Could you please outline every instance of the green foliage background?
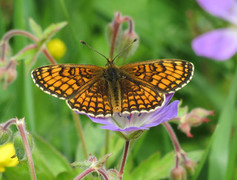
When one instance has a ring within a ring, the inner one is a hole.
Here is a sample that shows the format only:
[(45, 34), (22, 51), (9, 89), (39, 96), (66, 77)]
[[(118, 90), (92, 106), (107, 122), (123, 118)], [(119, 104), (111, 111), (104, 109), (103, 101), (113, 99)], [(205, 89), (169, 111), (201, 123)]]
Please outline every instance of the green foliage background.
[[(170, 58), (187, 59), (195, 64), (195, 73), (192, 81), (184, 88), (175, 94), (175, 99), (182, 99), (184, 105), (188, 105), (189, 109), (200, 107), (215, 111), (215, 115), (210, 122), (191, 130), (195, 138), (187, 138), (185, 134), (178, 131), (176, 125), (173, 126), (176, 131), (182, 147), (187, 152), (191, 152), (189, 156), (196, 160), (201, 159), (193, 179), (237, 179), (236, 169), (237, 139), (236, 130), (237, 126), (236, 117), (236, 75), (234, 76), (237, 65), (236, 56), (232, 59), (224, 62), (220, 62), (196, 56), (191, 48), (191, 40), (200, 34), (213, 29), (226, 26), (226, 22), (209, 15), (201, 9), (195, 1), (175, 0), (139, 0), (135, 1), (119, 0), (97, 0), (43, 0), (39, 1), (35, 0), (0, 0), (0, 34), (1, 38), (9, 29), (21, 29), (29, 31), (29, 17), (33, 19), (44, 28), (53, 23), (67, 21), (68, 25), (55, 36), (66, 42), (67, 54), (59, 63), (93, 64), (103, 66), (107, 63), (103, 58), (80, 44), (79, 40), (84, 40), (94, 48), (107, 56), (109, 55), (109, 47), (105, 38), (105, 27), (112, 19), (115, 12), (119, 11), (124, 15), (130, 15), (135, 20), (135, 30), (140, 38), (139, 48), (133, 56), (127, 59), (126, 63), (135, 62), (152, 59)], [(34, 155), (38, 179), (73, 179), (82, 169), (72, 170), (68, 163), (77, 160), (84, 160), (82, 150), (70, 110), (64, 101), (55, 98), (44, 93), (34, 85), (28, 72), (27, 76), (23, 60), (17, 68), (18, 74), (17, 80), (4, 91), (0, 86), (0, 123), (14, 117), (25, 117), (27, 128), (35, 137), (36, 145)], [(168, 135), (162, 125), (150, 129), (135, 144), (128, 161), (126, 169), (125, 179), (142, 178), (153, 179), (168, 178), (169, 171), (174, 165), (173, 154), (169, 154), (173, 149)], [(99, 129), (100, 125), (92, 123), (87, 117), (81, 115), (89, 152), (99, 157), (103, 156), (105, 141), (105, 130)], [(112, 134), (110, 151), (113, 155), (108, 165), (113, 168), (117, 164), (122, 153), (124, 142), (116, 136)], [(8, 168), (1, 178), (5, 179), (29, 179), (28, 171), (23, 161), (19, 167), (13, 168)], [(10, 41), (12, 50), (16, 52), (31, 42), (19, 36)], [(48, 64), (47, 59), (41, 54), (33, 68)]]

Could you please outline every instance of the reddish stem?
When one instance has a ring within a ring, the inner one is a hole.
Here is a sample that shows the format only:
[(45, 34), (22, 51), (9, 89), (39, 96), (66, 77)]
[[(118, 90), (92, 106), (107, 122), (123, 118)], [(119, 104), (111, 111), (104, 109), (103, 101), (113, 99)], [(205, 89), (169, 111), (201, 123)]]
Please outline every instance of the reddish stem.
[(123, 155), (123, 157), (119, 173), (118, 177), (119, 175), (119, 180), (122, 180), (123, 178), (124, 169), (128, 154), (129, 147), (130, 143), (130, 141), (126, 141), (124, 150)]
[[(4, 62), (5, 61), (6, 51), (6, 45), (10, 38), (11, 38), (16, 35), (21, 35), (25, 36), (29, 38), (35, 42), (37, 43), (40, 40), (30, 33), (26, 31), (20, 30), (12, 30), (8, 32), (3, 36), (2, 41), (2, 45), (1, 50), (2, 54), (0, 60), (0, 61)], [(52, 64), (56, 64), (56, 62), (53, 58), (49, 53), (45, 47), (44, 47), (42, 51)], [(18, 54), (22, 52), (25, 52), (26, 50), (26, 48), (25, 48), (18, 53)], [(29, 48), (28, 45), (27, 47)]]
[(105, 180), (109, 180), (109, 179), (105, 171), (100, 169), (97, 171), (103, 176)]
[(113, 26), (113, 34), (111, 44), (110, 57), (112, 60), (113, 56), (115, 47), (116, 41), (117, 36), (120, 24), (119, 22), (120, 14), (121, 13), (117, 13), (117, 15), (115, 15), (115, 18), (113, 24), (114, 28)]
[(52, 64), (57, 64), (57, 63), (48, 51), (47, 48), (43, 48), (43, 52), (50, 62)]
[(128, 32), (131, 33), (134, 31), (134, 24), (132, 18), (129, 17), (129, 16), (125, 16), (121, 18), (120, 23), (127, 22), (128, 22), (129, 25)]
[(16, 124), (16, 120), (17, 119), (13, 118), (9, 120), (5, 123), (4, 124), (2, 128), (4, 130), (8, 129), (10, 125), (11, 127), (12, 124)]
[(172, 141), (173, 145), (175, 149), (176, 159), (176, 167), (179, 167), (179, 163), (181, 154), (183, 154), (183, 150), (182, 150), (178, 140), (175, 133), (174, 132), (171, 126), (168, 122), (163, 122), (165, 123), (162, 123), (165, 127), (169, 134)]
[(24, 127), (24, 119), (19, 119), (21, 120), (17, 120), (16, 123), (18, 129), (21, 135), (23, 143), (24, 143), (25, 150), (26, 150), (27, 157), (30, 169), (31, 178), (34, 180), (38, 179), (36, 177), (36, 175), (34, 165), (34, 164), (30, 148), (28, 140), (26, 135), (26, 131)]
[(113, 34), (111, 43), (110, 58), (112, 59), (113, 57), (116, 43), (116, 39), (118, 35), (118, 31), (121, 23), (128, 22), (129, 24), (128, 33), (132, 33), (134, 29), (134, 24), (132, 18), (131, 18), (128, 16), (121, 17), (121, 13), (117, 12), (119, 13), (116, 13), (115, 18), (114, 18), (112, 26), (113, 26)]
[(94, 171), (95, 171), (95, 169), (91, 167), (89, 168), (84, 171), (79, 175), (75, 178), (73, 179), (76, 180), (80, 180), (87, 175)]
[(14, 59), (14, 57), (16, 57), (25, 52), (32, 49), (36, 49), (38, 46), (35, 44), (31, 44), (27, 46), (20, 50), (12, 59)]

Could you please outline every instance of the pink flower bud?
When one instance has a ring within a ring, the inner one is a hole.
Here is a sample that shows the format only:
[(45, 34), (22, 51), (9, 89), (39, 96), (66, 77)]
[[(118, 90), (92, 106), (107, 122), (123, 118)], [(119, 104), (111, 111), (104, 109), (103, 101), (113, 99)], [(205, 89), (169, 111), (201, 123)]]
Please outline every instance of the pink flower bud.
[(178, 117), (180, 121), (180, 123), (178, 127), (181, 131), (185, 133), (188, 137), (193, 137), (193, 135), (189, 132), (191, 131), (191, 127), (195, 127), (200, 125), (204, 122), (208, 122), (210, 121), (207, 117), (207, 116), (212, 115), (214, 115), (214, 111), (204, 110), (206, 109), (200, 108), (195, 108), (190, 112), (185, 114), (181, 117)]
[(16, 61), (12, 61), (14, 60), (10, 61), (5, 67), (0, 67), (0, 80), (3, 80), (4, 82), (4, 87), (2, 88), (6, 89), (9, 84), (13, 82), (16, 78), (17, 76), (16, 65)]
[(191, 126), (187, 123), (180, 123), (178, 127), (181, 131), (185, 133), (188, 137), (192, 137), (194, 136), (190, 133), (191, 129)]
[[(117, 51), (117, 53), (123, 52), (121, 55), (125, 58), (126, 58), (134, 53), (138, 46), (138, 42), (134, 43), (133, 45), (128, 48), (127, 47), (136, 39), (138, 39), (138, 35), (135, 33), (134, 28), (134, 22), (131, 17), (127, 16), (122, 16), (120, 12), (116, 12), (114, 16), (114, 18), (112, 22), (107, 26), (106, 31), (106, 37), (110, 46), (110, 58), (113, 58), (114, 56), (114, 52)], [(124, 30), (121, 25), (124, 23), (128, 23), (128, 28)]]
[[(122, 40), (120, 44), (120, 48), (119, 46), (118, 51), (122, 51), (130, 45), (134, 40), (139, 38), (137, 34), (133, 31), (131, 32), (128, 30), (126, 30), (123, 34)], [(140, 43), (136, 42), (132, 44), (133, 45), (129, 47), (122, 55), (122, 57), (126, 59), (127, 58), (133, 54), (136, 50), (139, 44)]]
[(180, 166), (176, 167), (171, 170), (170, 176), (171, 174), (171, 179), (174, 180), (186, 180), (186, 172), (184, 168)]

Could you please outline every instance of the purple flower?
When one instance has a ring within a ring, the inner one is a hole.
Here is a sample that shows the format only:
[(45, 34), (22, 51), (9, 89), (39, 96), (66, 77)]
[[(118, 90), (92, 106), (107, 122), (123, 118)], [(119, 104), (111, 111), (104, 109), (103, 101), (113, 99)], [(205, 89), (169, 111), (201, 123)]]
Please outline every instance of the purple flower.
[(236, 27), (232, 27), (221, 29), (219, 29), (211, 31), (199, 36), (192, 41), (192, 47), (194, 51), (197, 55), (217, 60), (222, 61), (226, 60), (232, 57), (237, 51), (237, 1), (235, 0), (197, 0), (197, 1), (202, 8), (209, 13), (213, 15), (228, 21), (229, 22), (235, 26)]
[(118, 113), (114, 114), (114, 116), (113, 117), (105, 118), (97, 118), (89, 116), (90, 119), (94, 122), (99, 123), (105, 125), (100, 128), (105, 129), (106, 129), (114, 131), (118, 131), (126, 133), (129, 133), (140, 130), (146, 130), (150, 128), (151, 127), (156, 126), (177, 116), (178, 111), (178, 107), (179, 101), (177, 100), (173, 102), (168, 105), (168, 104), (171, 99), (173, 95), (174, 94), (167, 94), (165, 103), (162, 107), (157, 109), (153, 112), (147, 113), (137, 113), (122, 115)]

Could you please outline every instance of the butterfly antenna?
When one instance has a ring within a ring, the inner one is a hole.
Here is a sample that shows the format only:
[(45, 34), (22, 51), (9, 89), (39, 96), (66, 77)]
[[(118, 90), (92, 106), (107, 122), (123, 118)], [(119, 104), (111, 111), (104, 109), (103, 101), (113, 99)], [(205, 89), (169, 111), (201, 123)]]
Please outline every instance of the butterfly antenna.
[(135, 38), (128, 46), (123, 49), (113, 58), (112, 62), (114, 62), (114, 60), (121, 56), (124, 52), (130, 48), (133, 44), (134, 43), (139, 39), (137, 38)]
[(81, 40), (80, 41), (81, 43), (86, 46), (90, 49), (92, 50), (103, 57), (108, 61), (110, 60), (104, 55), (93, 48), (91, 47), (85, 42)]

